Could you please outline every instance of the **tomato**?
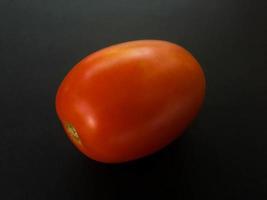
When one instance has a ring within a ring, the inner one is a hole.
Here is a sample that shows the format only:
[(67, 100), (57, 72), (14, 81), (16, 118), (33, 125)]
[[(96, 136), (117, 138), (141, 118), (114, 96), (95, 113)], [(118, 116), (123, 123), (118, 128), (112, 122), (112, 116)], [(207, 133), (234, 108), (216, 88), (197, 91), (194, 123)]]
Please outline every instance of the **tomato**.
[(180, 46), (166, 41), (154, 40), (141, 40), (127, 42), (111, 46), (98, 51), (86, 57), (72, 68), (59, 87), (56, 98), (56, 107), (57, 113), (69, 138), (79, 150), (92, 159), (106, 163), (118, 163), (133, 160), (154, 153), (162, 148), (179, 136), (196, 116), (203, 102), (205, 90), (205, 79), (204, 74), (198, 62), (189, 52)]

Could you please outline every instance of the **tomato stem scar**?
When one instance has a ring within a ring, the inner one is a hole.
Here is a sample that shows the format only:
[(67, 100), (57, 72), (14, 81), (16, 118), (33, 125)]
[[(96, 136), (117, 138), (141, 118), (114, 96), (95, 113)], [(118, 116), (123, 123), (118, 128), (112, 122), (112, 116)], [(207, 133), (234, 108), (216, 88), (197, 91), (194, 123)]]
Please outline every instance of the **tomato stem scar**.
[(77, 131), (71, 123), (66, 123), (65, 127), (66, 127), (67, 132), (71, 137), (72, 139), (73, 137), (74, 141), (79, 142), (77, 143), (81, 144), (81, 141)]

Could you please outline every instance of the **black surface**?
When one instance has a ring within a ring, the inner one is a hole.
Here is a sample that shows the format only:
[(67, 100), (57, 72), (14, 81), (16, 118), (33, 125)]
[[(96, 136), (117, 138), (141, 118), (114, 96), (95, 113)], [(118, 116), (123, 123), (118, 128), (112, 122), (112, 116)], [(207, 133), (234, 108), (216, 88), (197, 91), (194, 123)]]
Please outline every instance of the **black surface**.
[[(90, 0), (43, 1), (39, 0), (0, 0), (0, 83), (1, 89), (0, 186), (0, 200), (32, 199), (37, 200), (48, 199), (152, 199), (211, 199), (215, 200), (238, 199), (267, 199), (267, 133), (266, 129), (267, 111), (267, 1), (263, 0), (256, 1), (218, 0), (128, 0)], [(82, 58), (93, 51), (115, 43), (144, 38), (163, 39), (183, 45), (195, 55), (205, 70), (208, 86), (205, 104), (201, 113), (183, 137), (157, 154), (138, 161), (122, 165), (103, 165), (88, 159), (77, 151), (67, 139), (55, 113), (54, 103), (57, 87), (69, 69)]]

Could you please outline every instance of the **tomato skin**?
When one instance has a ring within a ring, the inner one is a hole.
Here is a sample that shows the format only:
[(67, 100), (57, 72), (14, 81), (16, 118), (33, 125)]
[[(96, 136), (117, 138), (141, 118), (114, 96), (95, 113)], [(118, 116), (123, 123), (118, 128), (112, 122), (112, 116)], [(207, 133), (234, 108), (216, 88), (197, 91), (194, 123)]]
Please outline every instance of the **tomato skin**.
[(98, 51), (86, 57), (71, 69), (59, 87), (56, 98), (56, 109), (59, 117), (69, 138), (79, 150), (92, 159), (106, 163), (120, 163), (146, 156), (159, 150), (181, 135), (185, 129), (196, 116), (203, 102), (205, 91), (205, 79), (203, 71), (194, 57), (182, 47), (166, 41), (154, 40), (138, 40), (111, 46)]

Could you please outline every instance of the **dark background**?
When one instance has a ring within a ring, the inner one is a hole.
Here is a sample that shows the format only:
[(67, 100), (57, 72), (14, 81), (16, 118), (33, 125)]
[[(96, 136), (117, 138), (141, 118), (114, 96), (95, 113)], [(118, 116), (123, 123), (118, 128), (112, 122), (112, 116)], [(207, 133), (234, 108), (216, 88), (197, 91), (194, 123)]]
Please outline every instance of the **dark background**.
[[(85, 199), (161, 199), (211, 199), (215, 200), (238, 199), (267, 199), (267, 133), (266, 129), (267, 115), (267, 1), (263, 0), (194, 0), (60, 0), (56, 1), (26, 0), (0, 0), (0, 89), (1, 93), (0, 172), (0, 200)], [(199, 116), (181, 138), (158, 153), (142, 160), (120, 165), (106, 165), (90, 160), (77, 151), (67, 139), (56, 115), (54, 104), (56, 91), (61, 81), (71, 67), (89, 53), (112, 44), (131, 40), (148, 38), (168, 40), (182, 45), (192, 52), (202, 65), (207, 79), (207, 91), (205, 104)]]

